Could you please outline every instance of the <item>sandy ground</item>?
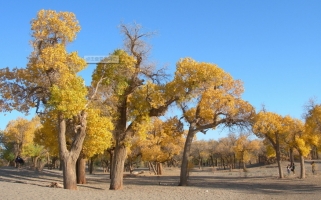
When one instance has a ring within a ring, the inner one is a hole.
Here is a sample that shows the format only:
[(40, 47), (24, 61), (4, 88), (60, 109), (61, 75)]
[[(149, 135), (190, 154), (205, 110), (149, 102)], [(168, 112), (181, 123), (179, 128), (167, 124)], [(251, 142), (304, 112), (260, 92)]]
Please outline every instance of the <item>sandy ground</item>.
[[(213, 170), (213, 168), (193, 169), (190, 175), (189, 182), (189, 186), (184, 187), (178, 186), (179, 176), (179, 168), (165, 168), (163, 176), (150, 175), (147, 171), (140, 175), (130, 175), (125, 172), (124, 183), (124, 189), (119, 191), (113, 191), (109, 190), (109, 174), (105, 174), (98, 171), (91, 175), (87, 174), (87, 179), (88, 183), (84, 185), (78, 185), (78, 191), (73, 191), (48, 187), (52, 181), (62, 183), (62, 173), (58, 170), (49, 170), (45, 169), (41, 172), (36, 172), (26, 168), (18, 169), (11, 167), (0, 167), (0, 199), (33, 199), (59, 200), (66, 199), (86, 199), (90, 200), (101, 199), (138, 199), (142, 200), (157, 199), (171, 200), (190, 199), (222, 199), (226, 200), (243, 199), (289, 199), (294, 200), (317, 199), (321, 199), (321, 171), (317, 171), (317, 175), (312, 175), (310, 163), (306, 163), (306, 179), (299, 179), (299, 163), (297, 163), (296, 175), (291, 174), (288, 176), (286, 170), (287, 163), (283, 163), (285, 179), (278, 179), (278, 170), (276, 165), (265, 166), (249, 168), (249, 172), (245, 173), (240, 170)], [(321, 163), (317, 163), (317, 169), (321, 169)]]

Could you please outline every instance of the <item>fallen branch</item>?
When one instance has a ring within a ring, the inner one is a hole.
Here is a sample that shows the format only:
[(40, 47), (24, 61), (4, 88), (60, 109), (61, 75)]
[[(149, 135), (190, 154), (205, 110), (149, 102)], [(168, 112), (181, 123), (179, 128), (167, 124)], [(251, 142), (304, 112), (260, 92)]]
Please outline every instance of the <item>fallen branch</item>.
[(63, 185), (57, 182), (53, 182), (51, 183), (50, 183), (49, 187), (58, 188), (63, 188)]

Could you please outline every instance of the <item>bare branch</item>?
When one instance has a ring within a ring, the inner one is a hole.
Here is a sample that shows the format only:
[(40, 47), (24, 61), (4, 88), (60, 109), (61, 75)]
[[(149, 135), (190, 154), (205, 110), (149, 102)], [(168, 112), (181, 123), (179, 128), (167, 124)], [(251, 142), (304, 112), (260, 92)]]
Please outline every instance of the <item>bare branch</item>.
[(86, 107), (90, 104), (95, 97), (97, 93), (99, 86), (103, 80), (107, 79), (103, 77), (101, 77), (99, 81), (97, 83), (93, 93), (89, 99), (86, 105), (84, 106)]

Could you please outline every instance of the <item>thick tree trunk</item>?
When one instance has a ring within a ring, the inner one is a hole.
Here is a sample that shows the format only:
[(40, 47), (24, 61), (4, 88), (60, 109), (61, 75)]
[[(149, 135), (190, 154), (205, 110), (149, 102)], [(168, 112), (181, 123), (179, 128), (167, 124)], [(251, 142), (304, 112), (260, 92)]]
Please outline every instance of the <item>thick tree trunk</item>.
[(304, 159), (304, 155), (303, 157), (300, 153), (300, 169), (301, 167), (300, 174), (300, 178), (302, 179), (306, 178), (305, 173), (305, 168)]
[(86, 161), (84, 155), (81, 153), (77, 160), (76, 167), (77, 184), (86, 184), (86, 171), (85, 169), (86, 165)]
[(77, 132), (74, 137), (72, 144), (70, 147), (70, 150), (68, 150), (66, 142), (66, 122), (64, 118), (62, 113), (58, 114), (58, 120), (59, 130), (58, 134), (59, 148), (59, 152), (63, 168), (63, 177), (64, 189), (78, 190), (77, 189), (76, 167), (76, 163), (80, 153), (82, 149), (83, 142), (86, 134), (86, 123), (87, 125), (86, 119), (87, 113), (83, 112), (78, 115), (80, 123), (77, 127)]
[(116, 145), (114, 155), (111, 172), (111, 179), (110, 186), (110, 190), (119, 190), (123, 188), (123, 178), (124, 164), (126, 157), (126, 147), (122, 145)]
[(187, 136), (184, 148), (182, 164), (181, 166), (180, 181), (179, 186), (187, 186), (188, 172), (188, 158), (189, 156), (192, 143), (195, 133), (190, 129)]
[(64, 189), (77, 190), (76, 175), (76, 160), (72, 159), (72, 157), (70, 156), (68, 157), (66, 157), (63, 161), (63, 175)]

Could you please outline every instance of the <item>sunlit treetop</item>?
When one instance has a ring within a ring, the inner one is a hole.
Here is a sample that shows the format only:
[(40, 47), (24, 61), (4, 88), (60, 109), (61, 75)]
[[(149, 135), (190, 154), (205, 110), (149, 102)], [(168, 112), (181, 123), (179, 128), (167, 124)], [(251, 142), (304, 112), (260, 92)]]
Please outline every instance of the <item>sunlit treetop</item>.
[(195, 123), (198, 128), (194, 131), (200, 130), (199, 131), (217, 127), (220, 124), (224, 124), (227, 126), (246, 124), (254, 112), (253, 107), (247, 102), (241, 99), (241, 95), (244, 91), (242, 82), (239, 80), (234, 80), (231, 75), (227, 73), (216, 65), (211, 63), (198, 62), (190, 58), (183, 58), (177, 64), (177, 70), (173, 81), (166, 85), (166, 96), (171, 96), (176, 95), (178, 98), (178, 102), (184, 114), (184, 119), (190, 124)]
[(32, 35), (37, 41), (41, 41), (47, 44), (52, 44), (61, 43), (65, 45), (66, 43), (71, 42), (76, 38), (76, 34), (80, 31), (80, 27), (78, 21), (77, 21), (74, 13), (70, 12), (57, 12), (53, 10), (40, 10), (38, 13), (36, 18), (31, 21), (31, 30), (33, 31)]
[(308, 112), (306, 116), (304, 128), (305, 128), (305, 131), (306, 135), (309, 135), (309, 142), (314, 145), (318, 147), (320, 150), (321, 132), (321, 105), (313, 105)]
[(305, 122), (306, 131), (319, 135), (321, 135), (321, 105), (314, 105), (308, 112), (308, 113), (306, 117), (306, 124)]
[(29, 57), (29, 61), (26, 68), (15, 68), (11, 71), (7, 68), (0, 71), (1, 79), (0, 83), (1, 87), (0, 92), (4, 100), (1, 108), (5, 111), (15, 109), (20, 111), (27, 112), (32, 107), (37, 107), (37, 112), (42, 112), (46, 109), (61, 111), (67, 116), (73, 115), (85, 106), (86, 97), (87, 93), (83, 79), (76, 74), (87, 66), (84, 59), (80, 58), (76, 52), (67, 53), (66, 48), (66, 44), (73, 41), (80, 29), (80, 27), (73, 13), (65, 12), (58, 12), (50, 10), (40, 10), (36, 18), (31, 21), (32, 39), (31, 44), (34, 50)]
[[(218, 88), (234, 95), (238, 96), (243, 93), (243, 86), (241, 82), (233, 79), (230, 75), (216, 65), (214, 64), (202, 62), (198, 62), (190, 58), (185, 58), (180, 60), (177, 64), (177, 68), (175, 74), (174, 81), (170, 84), (168, 84), (169, 89), (168, 90), (169, 93), (174, 94), (185, 96), (188, 98), (193, 98), (199, 95), (199, 93), (206, 90), (210, 88)], [(182, 95), (186, 93), (189, 95)]]
[(117, 57), (119, 62), (117, 63), (113, 63), (109, 62), (106, 60), (102, 60), (102, 62), (98, 63), (96, 68), (92, 76), (93, 83), (96, 84), (100, 79), (104, 79), (100, 82), (104, 85), (107, 85), (112, 87), (118, 93), (122, 94), (126, 88), (130, 83), (127, 82), (133, 77), (131, 76), (137, 75), (134, 73), (137, 73), (135, 68), (134, 67), (136, 61), (135, 61), (134, 57), (131, 56), (123, 50), (116, 50), (110, 55)]
[(282, 131), (283, 125), (282, 127), (283, 122), (283, 118), (281, 115), (271, 112), (259, 111), (261, 112), (257, 113), (254, 119), (254, 123), (252, 127), (253, 131), (258, 137), (263, 138), (268, 137), (273, 139), (275, 136), (275, 134), (280, 134), (285, 133)]

